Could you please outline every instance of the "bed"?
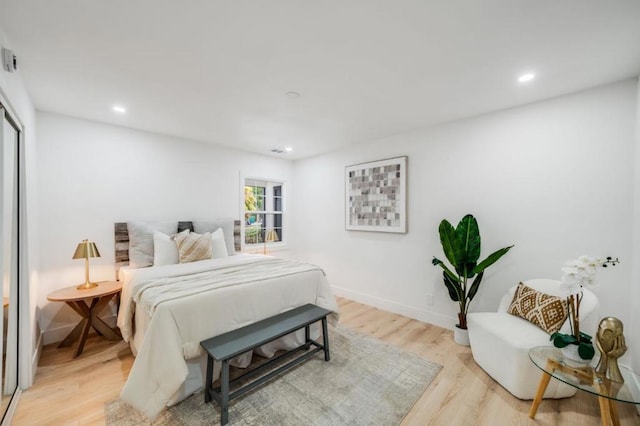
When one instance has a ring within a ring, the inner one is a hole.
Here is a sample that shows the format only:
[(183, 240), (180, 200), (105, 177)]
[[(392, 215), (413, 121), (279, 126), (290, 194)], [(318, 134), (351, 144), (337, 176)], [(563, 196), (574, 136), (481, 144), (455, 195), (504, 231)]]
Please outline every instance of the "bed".
[[(116, 254), (119, 277), (123, 284), (118, 320), (118, 327), (136, 357), (120, 397), (150, 418), (154, 418), (167, 406), (178, 402), (203, 388), (206, 359), (198, 342), (203, 340), (308, 303), (313, 303), (334, 312), (329, 319), (334, 324), (338, 321), (337, 305), (323, 271), (317, 266), (268, 256), (234, 253), (239, 241), (239, 223), (231, 221), (231, 225), (225, 222), (225, 239), (231, 249), (229, 256), (188, 263), (134, 268), (127, 266), (128, 256), (127, 224), (116, 224)], [(304, 339), (303, 331), (274, 341), (254, 351), (270, 358), (277, 350), (290, 348), (300, 345)], [(232, 365), (243, 367), (250, 363), (252, 353), (246, 353), (233, 360)], [(197, 222), (177, 222), (175, 227), (199, 231)], [(219, 373), (219, 366), (214, 367), (214, 379)], [(312, 331), (317, 337), (320, 333), (317, 329)]]

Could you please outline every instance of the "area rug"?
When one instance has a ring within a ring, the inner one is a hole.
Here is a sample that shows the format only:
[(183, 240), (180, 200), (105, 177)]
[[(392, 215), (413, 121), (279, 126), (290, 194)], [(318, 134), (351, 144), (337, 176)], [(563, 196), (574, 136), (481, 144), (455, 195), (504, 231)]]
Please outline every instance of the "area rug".
[[(325, 362), (322, 352), (300, 365), (241, 397), (231, 401), (229, 409), (229, 425), (398, 425), (440, 370), (441, 366), (370, 337), (344, 327), (338, 326), (329, 330), (331, 358), (330, 362)], [(203, 391), (167, 409), (153, 423), (122, 400), (115, 400), (105, 404), (106, 424), (115, 426), (142, 425), (218, 425), (221, 417), (216, 403), (204, 403)]]

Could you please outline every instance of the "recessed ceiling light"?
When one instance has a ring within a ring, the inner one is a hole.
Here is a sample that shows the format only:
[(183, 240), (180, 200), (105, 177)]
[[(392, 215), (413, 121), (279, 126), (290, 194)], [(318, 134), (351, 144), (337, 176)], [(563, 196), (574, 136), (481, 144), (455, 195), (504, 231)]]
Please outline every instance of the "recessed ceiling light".
[(535, 79), (535, 74), (531, 73), (525, 73), (527, 74), (520, 75), (518, 78), (518, 82), (523, 83), (529, 82)]
[(296, 99), (300, 97), (301, 95), (299, 92), (291, 91), (285, 93), (286, 96), (291, 99)]
[(125, 114), (126, 112), (126, 108), (122, 106), (116, 105), (112, 107), (112, 110), (117, 113), (121, 114)]
[(288, 152), (292, 152), (293, 150), (293, 148), (291, 147), (285, 147), (285, 151)]

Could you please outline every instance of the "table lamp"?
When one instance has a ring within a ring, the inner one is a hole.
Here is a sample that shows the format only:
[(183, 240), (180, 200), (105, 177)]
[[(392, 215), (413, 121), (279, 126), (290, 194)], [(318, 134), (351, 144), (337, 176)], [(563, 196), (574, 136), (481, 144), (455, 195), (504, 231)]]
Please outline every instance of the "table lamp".
[(278, 236), (275, 230), (271, 229), (270, 229), (266, 231), (266, 234), (264, 240), (264, 247), (263, 254), (267, 255), (267, 243), (270, 243), (279, 241)]
[(85, 283), (78, 286), (77, 285), (77, 289), (82, 290), (93, 288), (99, 285), (96, 283), (91, 283), (89, 279), (89, 258), (94, 257), (100, 257), (100, 254), (94, 242), (90, 242), (86, 239), (79, 243), (72, 258), (75, 259), (85, 259)]

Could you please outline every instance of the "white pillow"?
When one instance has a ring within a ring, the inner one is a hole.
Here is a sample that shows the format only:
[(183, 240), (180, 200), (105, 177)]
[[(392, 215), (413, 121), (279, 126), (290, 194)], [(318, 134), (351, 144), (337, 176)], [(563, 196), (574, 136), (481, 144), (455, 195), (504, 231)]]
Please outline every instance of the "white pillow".
[(216, 219), (212, 221), (193, 221), (193, 226), (194, 232), (202, 234), (206, 232), (212, 233), (219, 228), (223, 228), (227, 250), (227, 254), (231, 255), (235, 253), (234, 240), (234, 219)]
[(132, 221), (127, 223), (129, 238), (129, 266), (133, 268), (138, 268), (152, 266), (154, 261), (153, 238), (153, 231), (159, 231), (169, 235), (177, 232), (178, 222), (154, 222)]
[(212, 256), (214, 259), (219, 258), (223, 258), (228, 256), (227, 246), (225, 240), (225, 236), (222, 228), (218, 228), (216, 231), (211, 234), (212, 246)]
[[(171, 236), (158, 231), (153, 231), (154, 259), (153, 265), (156, 266), (170, 265), (179, 263), (179, 258), (178, 249), (175, 241)], [(182, 232), (190, 233), (188, 229)]]

